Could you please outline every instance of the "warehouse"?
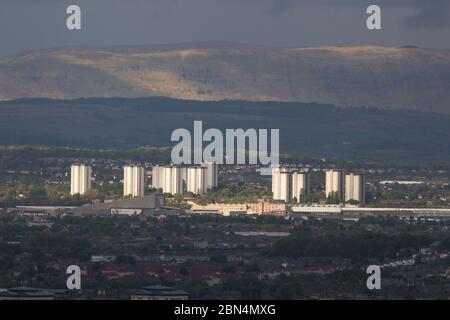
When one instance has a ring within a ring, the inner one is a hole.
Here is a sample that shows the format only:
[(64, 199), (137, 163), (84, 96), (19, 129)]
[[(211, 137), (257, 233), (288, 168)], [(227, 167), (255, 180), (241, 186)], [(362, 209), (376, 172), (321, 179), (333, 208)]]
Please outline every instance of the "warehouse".
[(163, 195), (157, 195), (153, 194), (148, 196), (125, 199), (97, 204), (88, 205), (76, 208), (73, 211), (75, 215), (108, 215), (112, 214), (121, 215), (128, 215), (149, 214), (154, 213), (163, 208), (165, 203)]

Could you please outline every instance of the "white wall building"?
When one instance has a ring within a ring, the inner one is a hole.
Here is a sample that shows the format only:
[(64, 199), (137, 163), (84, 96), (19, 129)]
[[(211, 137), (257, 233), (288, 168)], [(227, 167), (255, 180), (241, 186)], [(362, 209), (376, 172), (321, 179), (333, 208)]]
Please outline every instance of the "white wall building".
[(204, 162), (202, 166), (206, 168), (207, 172), (206, 171), (207, 177), (207, 189), (213, 189), (217, 187), (218, 187), (218, 166), (216, 163), (212, 162)]
[(278, 168), (272, 168), (272, 185), (273, 199), (281, 201), (289, 202), (295, 198), (299, 200), (304, 196), (309, 195), (310, 183), (309, 174), (305, 173), (297, 172), (292, 172), (286, 168)]
[(276, 200), (289, 202), (291, 199), (291, 193), (292, 195), (291, 187), (292, 181), (291, 177), (291, 173), (286, 169), (282, 168), (273, 168), (272, 173), (272, 187), (273, 199)]
[(168, 167), (164, 168), (164, 174), (165, 182), (162, 188), (166, 193), (175, 194), (182, 194), (183, 192), (182, 168), (173, 166), (174, 167)]
[(79, 194), (84, 195), (91, 187), (91, 175), (92, 171), (89, 165), (76, 164), (71, 166), (71, 195)]
[(123, 182), (124, 190), (124, 196), (140, 197), (144, 196), (145, 172), (144, 168), (139, 166), (133, 166), (124, 166), (124, 184)]
[(184, 191), (191, 192), (195, 194), (205, 194), (208, 190), (218, 186), (218, 166), (214, 163), (205, 163), (201, 166), (191, 167), (163, 166), (154, 166), (152, 169), (152, 187), (158, 189), (162, 189), (164, 193), (177, 194), (183, 194)]
[(334, 195), (334, 194), (338, 196), (339, 200), (344, 200), (344, 175), (343, 171), (337, 170), (328, 170), (327, 172), (326, 170), (325, 192), (327, 197)]
[(156, 189), (162, 188), (161, 187), (161, 172), (162, 170), (160, 169), (161, 167), (157, 165), (152, 167), (152, 181), (151, 186)]
[(207, 192), (208, 188), (207, 187), (207, 168), (205, 167), (189, 167), (187, 170), (187, 190), (188, 192), (192, 192), (193, 194), (202, 195)]
[(298, 202), (299, 200), (305, 196), (309, 195), (310, 187), (310, 179), (309, 174), (305, 173), (294, 172), (293, 174), (292, 172), (292, 196), (291, 194), (292, 199), (296, 198)]
[(365, 204), (365, 177), (362, 175), (349, 174), (345, 176), (345, 202), (350, 201), (352, 200), (357, 201), (361, 204)]
[(173, 166), (154, 166), (152, 169), (152, 186), (157, 189), (162, 189), (163, 193), (178, 194), (182, 194), (184, 182), (183, 178), (184, 168)]

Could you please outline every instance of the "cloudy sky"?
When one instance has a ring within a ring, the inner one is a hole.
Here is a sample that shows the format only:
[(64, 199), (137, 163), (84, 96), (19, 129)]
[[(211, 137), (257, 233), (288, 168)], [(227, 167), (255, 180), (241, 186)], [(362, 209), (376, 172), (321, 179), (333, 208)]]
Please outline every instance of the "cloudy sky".
[[(450, 0), (231, 0), (0, 0), (0, 56), (28, 50), (69, 45), (106, 45), (153, 44), (204, 41), (234, 41), (255, 44), (295, 47), (331, 45), (343, 46), (372, 44), (393, 46), (412, 45), (435, 48), (450, 48)], [(369, 4), (381, 5), (383, 30), (379, 31), (368, 31), (365, 26), (366, 16), (365, 11)], [(82, 31), (67, 31), (66, 26), (66, 7), (71, 4), (79, 4), (82, 10)]]

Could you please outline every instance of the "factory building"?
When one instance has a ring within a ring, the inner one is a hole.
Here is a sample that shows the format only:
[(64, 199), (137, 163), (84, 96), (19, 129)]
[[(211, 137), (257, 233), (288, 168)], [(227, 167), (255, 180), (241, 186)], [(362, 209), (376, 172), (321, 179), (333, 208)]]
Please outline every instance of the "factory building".
[(364, 206), (365, 202), (365, 175), (349, 174), (345, 176), (345, 202), (352, 201), (357, 201)]
[(73, 213), (77, 216), (83, 216), (92, 215), (96, 216), (109, 215), (130, 215), (150, 214), (157, 213), (164, 209), (165, 201), (164, 196), (152, 194), (144, 197), (134, 197), (130, 199), (123, 199), (102, 203), (86, 205), (73, 209)]
[(326, 197), (331, 197), (335, 195), (337, 196), (340, 201), (344, 201), (344, 175), (343, 171), (339, 170), (327, 170), (325, 176), (326, 174), (325, 181), (325, 191)]
[(75, 195), (77, 194), (84, 195), (91, 187), (91, 167), (88, 165), (79, 164), (75, 164), (71, 166), (71, 195)]
[(127, 165), (129, 166), (124, 166), (124, 179), (123, 184), (124, 196), (140, 197), (144, 196), (145, 172), (144, 168), (139, 166)]

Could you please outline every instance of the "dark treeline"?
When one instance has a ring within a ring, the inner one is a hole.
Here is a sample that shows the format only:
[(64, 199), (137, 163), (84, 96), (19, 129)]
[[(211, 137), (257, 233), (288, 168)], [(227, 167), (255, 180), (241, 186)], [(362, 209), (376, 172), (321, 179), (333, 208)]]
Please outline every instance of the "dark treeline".
[[(296, 232), (287, 238), (279, 240), (267, 253), (272, 256), (284, 256), (296, 258), (307, 257), (332, 257), (339, 258), (377, 260), (381, 261), (385, 259), (392, 259), (398, 257), (398, 252), (403, 252), (404, 257), (409, 257), (423, 246), (428, 246), (437, 240), (431, 235), (406, 234), (406, 233), (397, 235), (366, 232), (360, 232), (349, 234), (336, 235), (332, 234), (324, 235), (315, 235), (311, 232), (304, 230)], [(443, 237), (441, 245), (447, 246), (449, 239)]]

